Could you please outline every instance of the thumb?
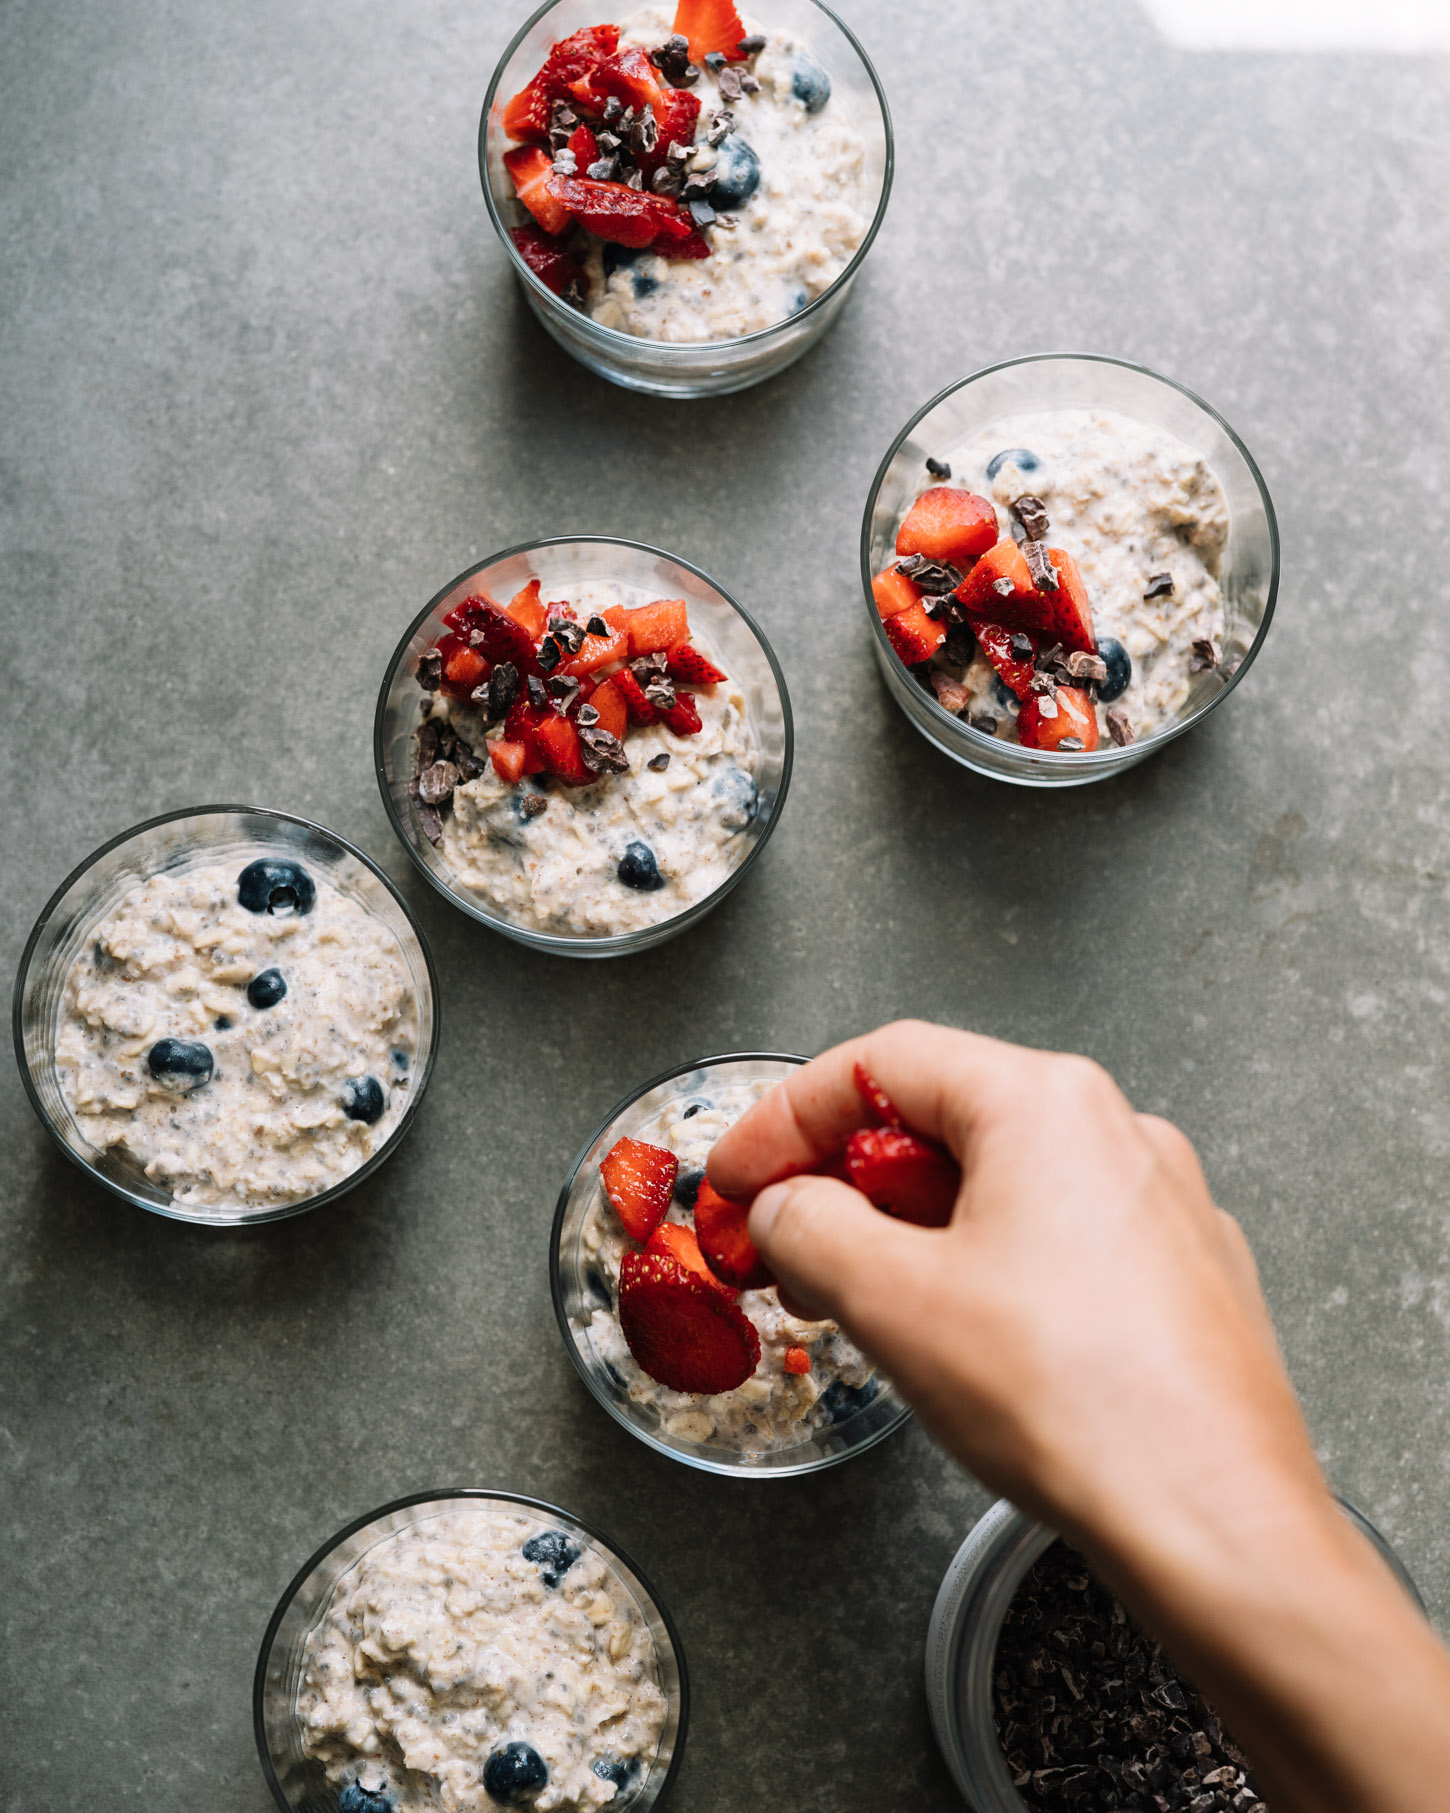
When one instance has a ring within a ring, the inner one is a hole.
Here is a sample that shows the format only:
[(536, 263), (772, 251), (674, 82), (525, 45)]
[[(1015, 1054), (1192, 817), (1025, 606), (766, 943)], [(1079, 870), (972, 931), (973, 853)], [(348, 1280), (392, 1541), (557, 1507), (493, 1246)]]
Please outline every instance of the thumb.
[(883, 1293), (894, 1295), (916, 1256), (916, 1238), (923, 1232), (895, 1220), (873, 1207), (863, 1195), (841, 1181), (803, 1174), (766, 1188), (755, 1197), (749, 1216), (749, 1233), (791, 1300), (786, 1307), (838, 1320), (849, 1327), (869, 1318), (869, 1304)]

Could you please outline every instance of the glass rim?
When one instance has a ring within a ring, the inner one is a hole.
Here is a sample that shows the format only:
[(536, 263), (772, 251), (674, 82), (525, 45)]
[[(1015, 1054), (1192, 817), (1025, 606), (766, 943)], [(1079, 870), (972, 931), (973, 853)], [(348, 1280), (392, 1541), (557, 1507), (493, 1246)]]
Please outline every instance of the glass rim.
[(645, 1095), (683, 1076), (734, 1062), (780, 1062), (801, 1067), (812, 1060), (801, 1054), (781, 1051), (729, 1051), (674, 1065), (629, 1092), (593, 1127), (572, 1160), (557, 1199), (550, 1230), (549, 1270), (550, 1288), (556, 1321), (572, 1364), (593, 1397), (623, 1429), (661, 1455), (702, 1472), (735, 1478), (788, 1479), (826, 1470), (873, 1448), (914, 1416), (910, 1404), (899, 1398), (899, 1414), (858, 1444), (793, 1465), (754, 1467), (685, 1453), (647, 1429), (602, 1392), (583, 1361), (565, 1309), (560, 1257), (561, 1234), (574, 1189), (591, 1149), (623, 1114)]
[[(854, 255), (826, 290), (800, 310), (750, 334), (705, 341), (676, 342), (645, 338), (601, 325), (583, 310), (569, 309), (571, 316), (577, 316), (584, 331), (598, 335), (602, 346), (667, 348), (672, 354), (692, 350), (717, 351), (748, 347), (779, 333), (783, 327), (805, 321), (838, 295), (859, 270), (883, 223), (894, 180), (894, 129), (884, 89), (873, 63), (855, 33), (824, 0), (808, 0), (835, 25), (857, 55), (871, 83), (881, 115), (884, 149), (881, 191), (869, 227)], [(562, 1), (544, 0), (510, 39), (495, 68), (484, 97), (478, 132), (478, 166), (487, 212), (517, 275), (538, 302), (550, 310), (570, 306), (544, 283), (520, 255), (495, 202), (487, 173), (488, 127), (492, 109), (505, 69), (529, 32)]]
[[(773, 647), (755, 617), (703, 569), (683, 557), (652, 544), (628, 538), (597, 534), (543, 537), (510, 546), (470, 566), (442, 587), (410, 622), (388, 658), (374, 713), (373, 752), (375, 773), (388, 821), (416, 868), (446, 900), (489, 929), (551, 955), (608, 957), (636, 951), (644, 934), (656, 935), (667, 925), (679, 933), (716, 906), (743, 879), (771, 839), (784, 807), (793, 768), (794, 744), (793, 714), (784, 674)], [(597, 936), (572, 936), (525, 928), (491, 911), (445, 881), (425, 863), (396, 811), (386, 768), (387, 742), (385, 733), (391, 689), (415, 634), (451, 593), (472, 577), (509, 559), (553, 547), (612, 546), (660, 558), (682, 568), (706, 585), (743, 620), (766, 659), (782, 711), (784, 749), (773, 811), (761, 835), (715, 890), (671, 917), (631, 931)]]
[[(868, 491), (860, 540), (860, 562), (865, 602), (877, 650), (901, 666), (885, 632), (872, 592), (871, 547), (872, 522), (880, 492), (896, 455), (919, 424), (950, 396), (997, 372), (1032, 364), (1073, 363), (1113, 366), (1144, 376), (1182, 395), (1221, 428), (1247, 466), (1264, 512), (1270, 543), (1270, 573), (1265, 608), (1252, 642), (1235, 670), (1211, 699), (1148, 737), (1125, 746), (1113, 744), (1087, 752), (1033, 751), (1034, 756), (1048, 755), (1061, 765), (1101, 768), (1118, 764), (1132, 765), (1200, 723), (1229, 696), (1252, 665), (1264, 643), (1273, 620), (1281, 575), (1281, 542), (1274, 505), (1262, 472), (1246, 444), (1222, 413), (1189, 386), (1141, 362), (1108, 354), (1062, 350), (1021, 355), (982, 366), (941, 389), (907, 420), (879, 464)], [(1003, 748), (1002, 740), (978, 730), (945, 709), (934, 695), (918, 688), (932, 721), (942, 723), (944, 736), (967, 738), (967, 746)]]
[[(22, 952), (12, 995), (12, 1038), (22, 1082), (38, 1119), (60, 1151), (88, 1176), (125, 1202), (169, 1220), (195, 1226), (229, 1229), (269, 1224), (330, 1203), (371, 1175), (393, 1152), (415, 1118), (435, 1066), (441, 1036), (442, 1008), (437, 972), (428, 940), (403, 894), (382, 868), (357, 845), (315, 821), (275, 808), (223, 803), (176, 810), (154, 816), (118, 833), (81, 860), (51, 894), (35, 920)], [(166, 1206), (150, 1202), (106, 1175), (64, 1139), (37, 1091), (26, 1054), (24, 1039), (24, 995), (36, 948), (64, 896), (104, 857), (129, 842), (164, 826), (207, 815), (245, 815), (292, 824), (330, 841), (358, 861), (380, 881), (403, 914), (422, 955), (433, 1028), (421, 1069), (422, 1080), (387, 1139), (364, 1163), (325, 1190), (287, 1203), (234, 1215), (199, 1214), (176, 1207), (174, 1196)]]
[(525, 1494), (482, 1487), (451, 1487), (406, 1494), (351, 1520), (315, 1550), (292, 1577), (279, 1598), (264, 1631), (253, 1676), (252, 1704), (254, 1737), (266, 1782), (281, 1813), (293, 1813), (274, 1770), (267, 1741), (264, 1705), (267, 1669), (280, 1626), (304, 1584), (340, 1546), (368, 1525), (418, 1505), (463, 1500), (493, 1501), (519, 1505), (572, 1525), (631, 1573), (662, 1623), (672, 1649), (679, 1680), (677, 1728), (670, 1763), (655, 1797), (655, 1804), (662, 1802), (673, 1784), (682, 1759), (689, 1722), (690, 1688), (685, 1652), (674, 1620), (651, 1580), (630, 1554), (589, 1521), (554, 1503)]

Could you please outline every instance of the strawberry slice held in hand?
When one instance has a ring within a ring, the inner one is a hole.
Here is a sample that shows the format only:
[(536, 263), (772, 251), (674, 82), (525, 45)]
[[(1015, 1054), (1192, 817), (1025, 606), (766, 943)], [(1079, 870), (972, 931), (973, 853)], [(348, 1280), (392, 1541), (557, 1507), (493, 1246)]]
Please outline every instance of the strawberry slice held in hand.
[(733, 0), (679, 0), (673, 23), (673, 32), (688, 39), (690, 61), (701, 65), (708, 54), (719, 53), (731, 62), (745, 59), (738, 46), (747, 34)]
[(552, 293), (563, 295), (572, 289), (581, 296), (588, 291), (588, 277), (581, 265), (558, 243), (537, 229), (529, 227), (510, 228), (510, 237), (524, 262)]
[(628, 1235), (637, 1242), (644, 1243), (663, 1220), (669, 1208), (678, 1168), (676, 1157), (666, 1149), (626, 1137), (617, 1141), (602, 1161), (600, 1171), (605, 1194)]
[(884, 621), (921, 602), (922, 594), (919, 587), (894, 565), (887, 568), (873, 580), (873, 595), (880, 618)]
[(504, 156), (504, 162), (520, 200), (547, 234), (557, 236), (567, 228), (572, 218), (568, 208), (556, 198), (549, 186), (553, 171), (552, 163), (546, 151), (537, 146), (530, 145), (509, 150)]
[(853, 1077), (858, 1093), (878, 1124), (889, 1127), (900, 1128), (904, 1125), (901, 1115), (879, 1084), (858, 1061), (853, 1068)]
[(678, 1261), (658, 1254), (629, 1252), (621, 1263), (618, 1292), (619, 1328), (640, 1369), (670, 1390), (709, 1396), (738, 1388), (751, 1376), (760, 1362), (760, 1344), (755, 1328), (736, 1303), (716, 1286), (704, 1282)]
[(691, 686), (712, 685), (726, 681), (728, 676), (686, 641), (676, 644), (667, 650), (667, 671), (676, 680)]
[(750, 1204), (723, 1197), (705, 1178), (700, 1184), (694, 1211), (696, 1235), (706, 1262), (718, 1278), (736, 1290), (764, 1289), (774, 1284), (776, 1280), (749, 1237), (747, 1225)]
[(965, 490), (942, 486), (927, 490), (913, 504), (896, 536), (896, 553), (901, 556), (921, 555), (929, 560), (964, 567), (991, 549), (998, 539), (998, 519), (991, 501)]
[(906, 665), (913, 666), (929, 659), (947, 638), (946, 624), (930, 617), (922, 603), (918, 602), (884, 620), (884, 628), (893, 648)]
[(1099, 732), (1096, 711), (1085, 690), (1060, 686), (1054, 695), (1033, 694), (1025, 701), (1017, 719), (1018, 739), (1026, 747), (1070, 753), (1077, 750), (1090, 751), (1099, 747)]
[(960, 1167), (944, 1148), (902, 1128), (886, 1126), (859, 1130), (847, 1141), (844, 1157), (848, 1181), (879, 1209), (893, 1217), (925, 1227), (938, 1228), (948, 1225), (961, 1183)]
[(716, 1276), (705, 1260), (694, 1231), (681, 1223), (664, 1220), (656, 1227), (645, 1246), (645, 1253), (672, 1259), (717, 1290), (733, 1298), (737, 1293)]

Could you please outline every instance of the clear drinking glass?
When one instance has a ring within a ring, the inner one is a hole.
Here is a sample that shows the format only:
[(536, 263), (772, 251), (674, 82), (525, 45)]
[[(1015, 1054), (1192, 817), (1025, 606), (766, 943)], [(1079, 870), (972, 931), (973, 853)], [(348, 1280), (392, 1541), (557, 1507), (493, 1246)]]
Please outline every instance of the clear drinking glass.
[(822, 337), (837, 317), (884, 218), (891, 187), (894, 161), (892, 129), (885, 96), (875, 71), (852, 31), (819, 0), (771, 0), (764, 23), (790, 29), (806, 43), (831, 78), (833, 101), (845, 104), (866, 145), (870, 225), (849, 265), (826, 291), (793, 316), (752, 334), (714, 342), (681, 343), (647, 340), (598, 324), (550, 290), (526, 265), (510, 237), (509, 228), (529, 223), (502, 160), (509, 143), (501, 129), (502, 108), (535, 75), (555, 42), (602, 19), (598, 0), (551, 0), (530, 17), (510, 43), (493, 75), (482, 108), (478, 144), (480, 174), (488, 212), (533, 311), (553, 338), (586, 367), (623, 387), (682, 398), (726, 393), (752, 386), (789, 366)]
[[(370, 858), (334, 833), (308, 821), (268, 809), (225, 805), (166, 815), (134, 827), (102, 846), (69, 875), (41, 912), (22, 955), (13, 1001), (14, 1042), (22, 1078), (35, 1110), (62, 1153), (123, 1200), (169, 1218), (198, 1224), (233, 1227), (282, 1219), (333, 1200), (373, 1173), (395, 1150), (415, 1117), (432, 1070), (440, 1032), (435, 973), (426, 941), (403, 897)], [(119, 1150), (97, 1151), (84, 1139), (64, 1098), (54, 1065), (57, 1026), (66, 976), (78, 952), (126, 892), (159, 873), (229, 860), (248, 861), (260, 848), (296, 858), (382, 922), (396, 939), (415, 995), (419, 1046), (409, 1073), (407, 1108), (385, 1142), (365, 1163), (327, 1190), (293, 1202), (248, 1209), (183, 1204), (147, 1177), (133, 1158)]]
[(263, 1638), (253, 1684), (253, 1727), (263, 1773), (280, 1813), (336, 1813), (337, 1791), (328, 1785), (322, 1765), (305, 1754), (296, 1710), (305, 1643), (348, 1573), (379, 1543), (431, 1517), (472, 1507), (537, 1517), (540, 1529), (563, 1528), (584, 1548), (597, 1554), (629, 1594), (651, 1636), (655, 1655), (655, 1678), (669, 1706), (657, 1751), (635, 1785), (609, 1803), (632, 1813), (646, 1813), (663, 1799), (679, 1768), (688, 1725), (689, 1685), (683, 1648), (667, 1609), (636, 1563), (592, 1526), (556, 1506), (514, 1493), (471, 1488), (454, 1488), (404, 1496), (351, 1522), (327, 1541), (304, 1565), (283, 1594)]
[[(668, 940), (703, 918), (742, 880), (758, 858), (779, 818), (789, 785), (793, 754), (793, 723), (785, 679), (769, 642), (749, 614), (701, 571), (679, 557), (644, 544), (607, 537), (555, 538), (506, 550), (467, 570), (437, 594), (406, 631), (392, 657), (380, 692), (374, 728), (375, 764), (385, 809), (405, 848), (428, 880), (455, 905), (485, 925), (535, 949), (569, 956), (604, 957), (631, 954)], [(416, 681), (417, 661), (445, 631), (443, 616), (477, 590), (507, 602), (534, 577), (542, 579), (545, 596), (568, 597), (571, 585), (610, 582), (641, 589), (653, 597), (684, 597), (692, 622), (745, 695), (748, 715), (758, 748), (756, 817), (740, 835), (744, 852), (718, 889), (671, 918), (612, 936), (545, 931), (510, 920), (455, 880), (445, 858), (422, 832), (409, 791), (422, 692)]]
[[(967, 767), (989, 777), (1035, 787), (1074, 786), (1106, 778), (1138, 763), (1202, 720), (1234, 691), (1264, 643), (1272, 618), (1279, 580), (1279, 541), (1275, 515), (1264, 480), (1242, 440), (1212, 407), (1182, 386), (1131, 362), (1096, 355), (1043, 354), (984, 368), (940, 393), (910, 420), (891, 445), (868, 495), (862, 528), (861, 561), (865, 608), (877, 659), (889, 691), (914, 727), (933, 745)], [(1161, 731), (1125, 747), (1107, 741), (1094, 751), (1061, 752), (1032, 749), (985, 734), (949, 712), (917, 682), (892, 648), (872, 596), (872, 579), (894, 558), (896, 529), (919, 489), (924, 462), (1006, 416), (1060, 409), (1104, 409), (1168, 431), (1198, 451), (1219, 478), (1229, 505), (1230, 525), (1220, 582), (1227, 615), (1222, 668), (1197, 676), (1181, 715)]]
[(666, 1105), (731, 1084), (779, 1083), (807, 1059), (790, 1054), (752, 1053), (709, 1056), (677, 1068), (642, 1085), (617, 1105), (591, 1135), (573, 1162), (560, 1193), (551, 1236), (550, 1277), (556, 1317), (570, 1357), (591, 1393), (616, 1422), (649, 1446), (689, 1466), (712, 1473), (759, 1478), (792, 1477), (833, 1466), (875, 1445), (904, 1423), (912, 1413), (891, 1384), (878, 1374), (876, 1394), (835, 1421), (827, 1421), (794, 1447), (748, 1452), (684, 1439), (663, 1429), (657, 1412), (632, 1400), (618, 1375), (594, 1348), (589, 1323), (599, 1300), (590, 1280), (594, 1267), (582, 1240), (589, 1213), (600, 1194), (599, 1164), (620, 1137), (639, 1137)]
[[(1018, 1588), (1030, 1568), (1058, 1537), (1005, 1499), (992, 1506), (975, 1525), (949, 1567), (932, 1610), (926, 1645), (926, 1692), (934, 1733), (958, 1789), (974, 1813), (1025, 1813), (1025, 1804), (1013, 1785), (998, 1740), (993, 1709), (993, 1669), (1001, 1626)], [(1386, 1540), (1354, 1505), (1338, 1500), (1346, 1516), (1372, 1543), (1416, 1605), (1425, 1610), (1414, 1582)]]

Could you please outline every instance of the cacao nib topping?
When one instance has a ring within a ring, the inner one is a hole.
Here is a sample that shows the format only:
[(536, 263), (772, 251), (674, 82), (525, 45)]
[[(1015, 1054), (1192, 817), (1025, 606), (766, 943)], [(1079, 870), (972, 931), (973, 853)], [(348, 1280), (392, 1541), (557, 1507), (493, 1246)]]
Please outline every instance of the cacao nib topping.
[(618, 96), (612, 95), (605, 100), (602, 116), (605, 123), (609, 126), (621, 119), (624, 111), (623, 105)]
[(617, 179), (619, 168), (618, 158), (606, 154), (587, 167), (586, 175), (593, 181), (612, 181)]
[(668, 159), (673, 163), (683, 163), (691, 156), (693, 147), (680, 141), (672, 141), (667, 152)]
[[(648, 53), (650, 62), (664, 74), (669, 81), (677, 86), (687, 85), (684, 80), (686, 72), (694, 68), (689, 62), (687, 38), (680, 34), (674, 34), (664, 44)], [(695, 80), (699, 76), (696, 69)]]
[(658, 142), (658, 127), (653, 111), (652, 104), (646, 104), (633, 123), (629, 132), (629, 141), (635, 152), (648, 155), (654, 151)]
[(636, 168), (629, 171), (626, 178), (627, 186), (637, 191), (643, 190), (643, 177), (641, 171)]
[(583, 727), (579, 732), (581, 756), (586, 765), (596, 773), (624, 773), (629, 771), (629, 760), (622, 744), (612, 733), (596, 725)]
[(1083, 751), (1085, 746), (1082, 739), (1074, 736), (1069, 736), (1060, 739), (1057, 745), (1059, 750), (1070, 752), (1078, 752)]
[(460, 777), (457, 767), (451, 761), (437, 761), (427, 768), (418, 777), (418, 797), (424, 804), (437, 807), (450, 800)]
[(1143, 596), (1146, 601), (1174, 595), (1174, 579), (1170, 572), (1164, 571), (1149, 575)]
[(543, 794), (531, 792), (524, 795), (521, 804), (521, 809), (526, 819), (532, 819), (538, 817), (546, 811), (548, 806), (548, 800)]
[(737, 44), (736, 48), (742, 57), (748, 58), (757, 54), (764, 49), (767, 41), (764, 34), (752, 33), (741, 39)]
[(1034, 651), (1031, 639), (1023, 632), (1014, 632), (1011, 637), (1011, 651), (1014, 659), (1021, 661), (1031, 661), (1034, 657)]
[(939, 460), (929, 455), (924, 463), (930, 476), (940, 481), (948, 480), (951, 476), (951, 467), (949, 463)]
[(682, 186), (682, 177), (678, 167), (667, 163), (659, 166), (650, 179), (651, 192), (672, 197), (678, 195)]
[(726, 65), (726, 58), (723, 52), (708, 52), (703, 60), (705, 66), (712, 74), (719, 75)]
[(565, 710), (581, 689), (581, 682), (576, 676), (557, 674), (547, 680), (547, 691)]
[(705, 135), (706, 143), (712, 147), (718, 147), (729, 134), (735, 130), (736, 121), (733, 113), (729, 108), (719, 110), (710, 116)]
[(1045, 693), (1038, 699), (1038, 709), (1041, 716), (1047, 719), (1055, 719), (1059, 714), (1059, 709), (1055, 698), (1050, 693)]
[(998, 721), (994, 716), (984, 713), (970, 715), (968, 721), (971, 727), (987, 735), (995, 735), (998, 725)]
[(644, 688), (646, 700), (660, 711), (670, 711), (676, 708), (677, 700), (673, 684), (666, 678), (661, 676), (654, 679)]
[(933, 669), (930, 676), (930, 684), (940, 704), (948, 711), (959, 715), (969, 703), (970, 691), (964, 684), (952, 678), (941, 669)]
[(424, 654), (418, 661), (416, 675), (420, 687), (427, 693), (436, 693), (440, 687), (442, 674), (442, 655), (436, 648)]
[(694, 226), (701, 227), (712, 224), (716, 219), (715, 211), (702, 197), (691, 197), (687, 205)]
[(473, 648), (481, 648), (487, 639), (482, 629), (471, 629), (468, 635), (468, 645)]
[(488, 683), (488, 721), (492, 723), (501, 720), (519, 696), (521, 682), (517, 667), (511, 662), (501, 662), (494, 668)]
[(529, 675), (527, 682), (527, 691), (530, 704), (536, 709), (543, 709), (547, 707), (549, 699), (543, 680), (537, 675)]
[[(557, 151), (554, 157), (552, 165), (554, 173), (564, 176), (570, 176), (577, 173), (577, 162), (574, 152), (566, 146)], [(593, 174), (593, 166), (589, 173)]]
[(667, 750), (650, 758), (646, 765), (649, 769), (655, 772), (664, 772), (670, 765), (671, 756)]
[(964, 576), (956, 567), (948, 563), (932, 561), (918, 553), (898, 562), (898, 570), (913, 581), (922, 592), (937, 595), (955, 591), (962, 583)]
[(1015, 589), (1013, 582), (1004, 576), (992, 582), (992, 590), (999, 596), (1005, 598), (1012, 596)]
[(592, 704), (585, 702), (579, 706), (576, 714), (576, 721), (581, 727), (587, 727), (595, 725), (599, 722), (599, 715), (597, 710)]
[(950, 628), (942, 650), (943, 656), (950, 665), (957, 667), (969, 666), (975, 652), (976, 640), (972, 631), (964, 625), (957, 624)]
[(1022, 543), (1022, 550), (1036, 587), (1040, 591), (1056, 591), (1059, 586), (1058, 574), (1043, 543), (1033, 540)]
[(647, 686), (654, 677), (665, 674), (667, 666), (667, 654), (663, 651), (653, 651), (635, 659), (630, 665), (631, 669), (641, 686)]
[(441, 845), (443, 834), (443, 825), (441, 816), (437, 808), (419, 801), (416, 809), (420, 827), (430, 842), (436, 847)]
[(555, 129), (570, 132), (579, 124), (579, 117), (569, 103), (561, 100), (553, 102), (551, 113), (552, 124)]
[(442, 741), (442, 736), (438, 722), (424, 721), (415, 733), (417, 747), (415, 758), (415, 775), (433, 764), (438, 758)]
[(538, 665), (546, 675), (552, 673), (563, 657), (560, 644), (552, 632), (544, 638), (537, 652)]
[(1075, 680), (1102, 682), (1107, 679), (1107, 664), (1100, 656), (1081, 651), (1074, 651), (1067, 659), (1066, 665), (1069, 676)]
[(1210, 638), (1200, 638), (1193, 641), (1189, 665), (1191, 673), (1197, 673), (1221, 667), (1221, 653), (1217, 644)]
[(603, 617), (595, 614), (588, 619), (586, 627), (588, 635), (603, 637), (610, 633), (609, 626)]
[(566, 619), (557, 623), (553, 628), (552, 633), (555, 639), (571, 656), (580, 652), (586, 638), (586, 630), (574, 620)]
[(1126, 746), (1135, 742), (1135, 733), (1131, 722), (1125, 709), (1116, 705), (1109, 708), (1106, 713), (1106, 722), (1109, 733), (1114, 743), (1119, 746)]
[(1040, 541), (1045, 539), (1050, 526), (1049, 516), (1040, 498), (1027, 493), (1014, 501), (1010, 506), (1013, 513), (1021, 524), (1029, 541)]
[(726, 66), (720, 73), (718, 79), (719, 92), (724, 99), (732, 101), (740, 99), (743, 92), (741, 76), (734, 68)]
[(738, 78), (743, 93), (752, 95), (760, 92), (760, 82), (754, 75), (747, 72), (740, 74)]

